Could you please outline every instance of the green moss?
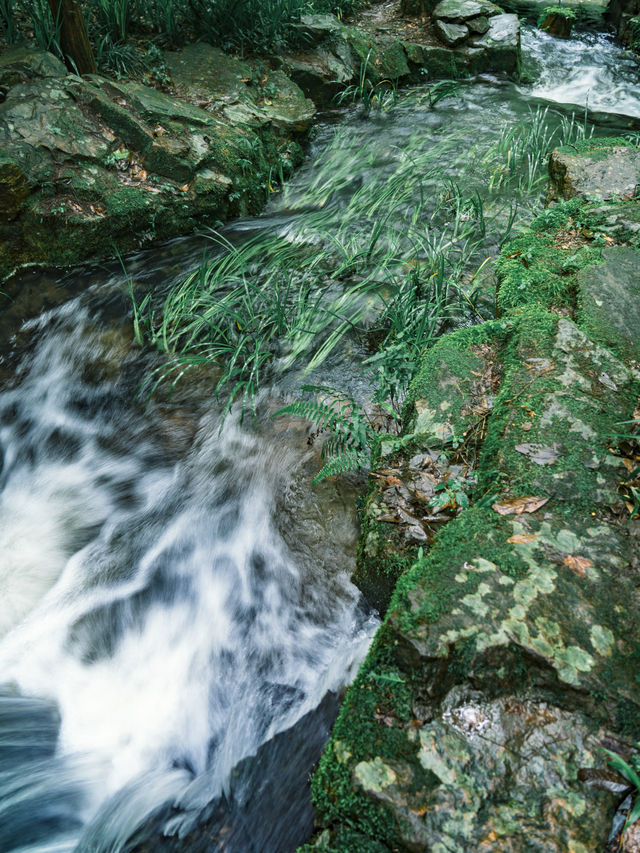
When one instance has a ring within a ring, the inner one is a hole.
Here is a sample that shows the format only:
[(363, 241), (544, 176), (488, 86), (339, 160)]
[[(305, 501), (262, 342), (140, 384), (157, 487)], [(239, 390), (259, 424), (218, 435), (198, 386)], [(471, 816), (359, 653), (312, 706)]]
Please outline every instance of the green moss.
[[(598, 466), (593, 467), (594, 454), (607, 456), (607, 444), (616, 419), (622, 419), (632, 411), (636, 389), (614, 392), (597, 383), (598, 368), (589, 361), (592, 350), (567, 356), (553, 351), (558, 316), (535, 308), (530, 308), (513, 318), (514, 333), (503, 353), (504, 375), (481, 454), (478, 471), (478, 491), (482, 493), (507, 489), (514, 495), (542, 494), (559, 496), (590, 508), (596, 494), (605, 494), (599, 484)], [(554, 465), (532, 465), (528, 457), (514, 448), (524, 442), (562, 448), (561, 456)], [(574, 391), (561, 380), (562, 368), (561, 355), (573, 371), (579, 371), (583, 377), (593, 376), (593, 391), (585, 392), (576, 376)], [(539, 371), (532, 371), (526, 364), (543, 364)], [(600, 397), (599, 406), (592, 405), (596, 394)], [(612, 369), (597, 361), (601, 370)], [(609, 356), (603, 351), (602, 359), (609, 360)]]
[[(511, 524), (490, 508), (476, 505), (463, 513), (444, 528), (427, 554), (399, 579), (391, 604), (391, 609), (395, 611), (398, 625), (402, 630), (412, 630), (422, 624), (433, 624), (449, 611), (462, 595), (475, 593), (481, 580), (481, 574), (471, 572), (463, 583), (456, 582), (453, 577), (468, 558), (470, 543), (474, 543), (474, 557), (495, 563), (507, 577), (518, 579), (526, 575), (527, 565), (518, 556), (507, 542), (513, 531)], [(416, 606), (415, 591), (419, 587), (421, 591), (419, 606)]]
[(373, 839), (358, 832), (347, 826), (339, 826), (335, 828), (333, 832), (325, 831), (316, 839), (315, 843), (301, 846), (296, 853), (389, 853), (389, 848), (379, 840)]
[(635, 147), (631, 141), (625, 137), (591, 137), (583, 139), (577, 140), (570, 145), (562, 146), (558, 150), (564, 153), (574, 153), (590, 155), (594, 158), (605, 158), (608, 154), (608, 149), (615, 147)]
[(399, 670), (390, 646), (386, 641), (385, 630), (380, 629), (354, 683), (349, 690), (327, 746), (312, 780), (312, 798), (318, 822), (324, 825), (347, 823), (351, 831), (369, 838), (384, 839), (391, 848), (398, 839), (398, 830), (391, 809), (374, 801), (352, 783), (352, 774), (355, 766), (375, 755), (393, 761), (407, 761), (416, 767), (416, 785), (434, 784), (430, 774), (422, 770), (415, 759), (417, 747), (407, 737), (405, 726), (411, 718), (411, 697), (415, 689), (411, 674)]
[(489, 321), (482, 324), (458, 330), (441, 338), (435, 345), (425, 351), (418, 366), (404, 403), (402, 416), (410, 431), (415, 429), (415, 414), (413, 410), (417, 400), (428, 398), (433, 409), (437, 409), (444, 401), (452, 403), (453, 407), (451, 417), (459, 419), (466, 401), (466, 395), (460, 393), (460, 389), (450, 384), (440, 388), (438, 383), (444, 366), (450, 376), (459, 378), (460, 382), (473, 380), (471, 371), (483, 366), (482, 359), (473, 352), (474, 348), (500, 340), (505, 335), (505, 325), (499, 321)]

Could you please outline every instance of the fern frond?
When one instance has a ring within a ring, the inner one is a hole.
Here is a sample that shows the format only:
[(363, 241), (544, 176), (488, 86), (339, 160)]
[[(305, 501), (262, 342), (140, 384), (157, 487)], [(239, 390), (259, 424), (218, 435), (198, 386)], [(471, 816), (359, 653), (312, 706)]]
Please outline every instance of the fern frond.
[(335, 457), (325, 464), (312, 481), (314, 485), (329, 477), (368, 467), (369, 463), (369, 455), (360, 451), (347, 451), (340, 455)]

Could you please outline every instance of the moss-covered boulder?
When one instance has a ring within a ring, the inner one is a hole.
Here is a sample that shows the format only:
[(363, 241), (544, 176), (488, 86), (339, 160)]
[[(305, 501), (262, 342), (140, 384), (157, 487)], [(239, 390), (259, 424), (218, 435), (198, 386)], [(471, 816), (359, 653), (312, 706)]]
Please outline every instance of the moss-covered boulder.
[(550, 178), (549, 199), (566, 199), (578, 196), (603, 200), (614, 198), (632, 198), (637, 194), (640, 183), (640, 149), (634, 147), (625, 139), (588, 140), (576, 145), (559, 148), (553, 151), (549, 161), (549, 172)]
[[(376, 849), (376, 843), (401, 851), (436, 850), (597, 851), (606, 843), (616, 799), (587, 787), (589, 768), (605, 767), (600, 745), (633, 735), (640, 723), (640, 689), (634, 677), (640, 581), (627, 532), (609, 512), (620, 500), (616, 490), (625, 468), (609, 451), (609, 434), (633, 410), (639, 387), (634, 375), (611, 352), (592, 342), (573, 322), (532, 307), (506, 323), (501, 351), (503, 374), (479, 460), (477, 494), (487, 497), (449, 522), (428, 551), (400, 579), (385, 622), (346, 702), (313, 783), (319, 823), (330, 828), (315, 849)], [(357, 832), (361, 840), (352, 848), (338, 840), (347, 831)], [(441, 390), (429, 402), (435, 411)]]
[(315, 107), (282, 71), (258, 72), (206, 45), (189, 46), (166, 63), (174, 70), (181, 97), (173, 97), (137, 82), (111, 81), (96, 75), (84, 79), (68, 74), (56, 59), (40, 51), (9, 50), (0, 63), (0, 78), (6, 88), (0, 107), (0, 278), (24, 263), (63, 265), (112, 255), (115, 247), (125, 252), (150, 240), (187, 233), (202, 225), (218, 223), (229, 215), (256, 210), (265, 202), (275, 178), (289, 173), (302, 154), (298, 142), (311, 123)]
[(566, 39), (570, 37), (576, 17), (575, 12), (562, 6), (550, 6), (544, 8), (538, 20), (538, 25), (540, 29), (556, 37)]
[[(312, 783), (319, 833), (305, 851), (484, 851), (597, 853), (605, 848), (624, 785), (608, 773), (603, 745), (627, 758), (640, 735), (640, 685), (637, 677), (640, 588), (637, 526), (628, 524), (630, 504), (623, 502), (633, 461), (613, 437), (637, 410), (638, 393), (640, 199), (593, 203), (576, 197), (547, 209), (531, 226), (504, 247), (496, 265), (501, 319), (446, 336), (424, 355), (406, 401), (404, 439), (382, 443), (365, 504), (361, 552), (355, 579), (368, 591), (388, 593), (390, 574), (398, 579), (382, 626), (347, 698)], [(444, 488), (454, 493), (445, 467), (463, 461), (471, 471), (468, 508), (452, 503), (438, 530), (419, 539), (417, 528), (427, 533), (434, 501), (419, 502), (420, 482), (443, 475)]]

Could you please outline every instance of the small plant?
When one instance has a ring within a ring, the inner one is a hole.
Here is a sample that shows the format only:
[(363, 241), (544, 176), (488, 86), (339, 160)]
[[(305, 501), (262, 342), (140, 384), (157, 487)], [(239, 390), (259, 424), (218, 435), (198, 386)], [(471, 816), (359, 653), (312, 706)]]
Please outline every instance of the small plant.
[(331, 476), (368, 467), (372, 445), (377, 432), (362, 409), (352, 397), (337, 389), (325, 386), (303, 385), (301, 391), (315, 395), (312, 399), (295, 401), (277, 412), (276, 415), (291, 414), (304, 418), (314, 425), (318, 433), (329, 433), (322, 446), (322, 455), (327, 461), (312, 481), (315, 484)]
[(15, 5), (14, 0), (0, 0), (0, 29), (6, 42), (10, 45), (15, 43), (17, 39), (17, 30), (15, 20)]
[(59, 57), (64, 58), (60, 43), (60, 20), (54, 20), (47, 0), (21, 0), (22, 9), (31, 20), (35, 40), (39, 48), (53, 53)]
[(180, 44), (184, 39), (185, 8), (181, 0), (151, 0), (144, 8), (144, 15), (147, 21), (156, 32), (165, 36), (172, 44)]
[(472, 477), (458, 477), (452, 476), (437, 484), (435, 488), (436, 493), (429, 503), (429, 506), (439, 511), (448, 508), (455, 512), (459, 509), (466, 509), (470, 506), (469, 490), (475, 481)]
[[(607, 763), (629, 783), (629, 787), (634, 789), (634, 803), (627, 817), (625, 828), (627, 828), (636, 822), (640, 817), (640, 753), (636, 752), (632, 755), (629, 762), (625, 761), (621, 756), (603, 747), (603, 751), (609, 756)], [(640, 741), (634, 745), (640, 751)]]
[(94, 9), (100, 29), (109, 36), (113, 44), (123, 42), (127, 39), (134, 16), (134, 0), (93, 0)]
[(385, 110), (395, 105), (398, 99), (397, 85), (390, 80), (386, 79), (374, 84), (369, 76), (368, 69), (371, 56), (370, 50), (360, 68), (358, 83), (347, 86), (334, 99), (339, 106), (346, 102), (357, 103), (362, 105), (365, 117), (372, 109)]

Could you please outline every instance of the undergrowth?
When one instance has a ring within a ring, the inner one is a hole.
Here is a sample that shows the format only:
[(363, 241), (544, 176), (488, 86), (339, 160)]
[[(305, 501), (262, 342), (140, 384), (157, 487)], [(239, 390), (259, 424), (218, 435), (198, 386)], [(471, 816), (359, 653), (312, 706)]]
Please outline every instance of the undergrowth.
[[(259, 387), (277, 380), (285, 371), (297, 371), (302, 391), (280, 411), (305, 417), (323, 437), (325, 463), (319, 478), (354, 467), (366, 467), (380, 433), (402, 434), (402, 402), (420, 356), (446, 329), (491, 318), (493, 307), (479, 301), (483, 269), (507, 239), (516, 221), (530, 219), (540, 207), (547, 153), (558, 144), (590, 135), (585, 123), (564, 119), (553, 124), (547, 110), (538, 110), (527, 120), (503, 129), (497, 137), (459, 151), (462, 134), (442, 133), (428, 142), (418, 133), (394, 151), (390, 165), (378, 169), (375, 149), (368, 154), (359, 134), (340, 130), (314, 164), (313, 176), (300, 199), (294, 184), (284, 188), (282, 207), (301, 211), (279, 236), (260, 236), (238, 247), (214, 234), (215, 254), (168, 294), (162, 305), (152, 303), (150, 295), (134, 307), (138, 340), (151, 342), (168, 357), (149, 379), (148, 392), (167, 379), (172, 386), (194, 365), (213, 362), (220, 368), (214, 390), (227, 412), (236, 400), (243, 408), (254, 408)], [(348, 342), (361, 353), (361, 369), (371, 393), (363, 403), (346, 390), (326, 385), (321, 366)]]
[[(351, 15), (361, 4), (361, 0), (147, 0), (84, 0), (78, 4), (85, 18), (94, 48), (102, 60), (102, 67), (108, 70), (119, 63), (121, 67), (127, 55), (133, 58), (135, 47), (131, 40), (142, 42), (150, 36), (161, 38), (167, 44), (178, 45), (187, 40), (202, 39), (220, 47), (248, 52), (271, 51), (280, 46), (303, 43), (305, 36), (299, 25), (302, 14), (331, 12), (341, 17)], [(12, 44), (27, 36), (33, 38), (39, 47), (53, 52), (62, 57), (57, 22), (53, 21), (47, 0), (0, 0), (0, 31), (7, 44)], [(126, 68), (129, 75), (139, 73), (135, 62)]]

